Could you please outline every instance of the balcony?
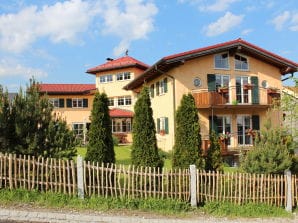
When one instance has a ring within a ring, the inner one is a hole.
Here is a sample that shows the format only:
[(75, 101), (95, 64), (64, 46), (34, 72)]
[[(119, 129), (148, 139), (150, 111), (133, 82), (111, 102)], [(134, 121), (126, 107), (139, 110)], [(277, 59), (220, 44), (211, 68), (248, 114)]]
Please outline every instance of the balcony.
[[(204, 89), (196, 90), (192, 91), (195, 101), (197, 108), (231, 108), (240, 107), (244, 108), (261, 107), (267, 108), (272, 105), (279, 101), (280, 97), (280, 90), (276, 89), (270, 89), (259, 87), (258, 90), (258, 103), (252, 103), (252, 89), (246, 89), (237, 95), (236, 94), (236, 87), (230, 87), (225, 89), (221, 88), (216, 91), (208, 91), (208, 89)], [(242, 98), (243, 103), (239, 102), (236, 98)], [(239, 87), (238, 90), (239, 93)]]

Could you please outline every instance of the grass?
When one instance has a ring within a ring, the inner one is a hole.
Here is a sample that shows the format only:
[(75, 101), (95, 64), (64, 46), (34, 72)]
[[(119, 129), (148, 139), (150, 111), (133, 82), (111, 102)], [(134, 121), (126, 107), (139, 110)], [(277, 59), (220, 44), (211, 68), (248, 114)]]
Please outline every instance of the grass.
[[(129, 165), (131, 165), (131, 146), (129, 145), (121, 145), (119, 146), (115, 146), (114, 148), (116, 159), (116, 164)], [(171, 167), (171, 161), (168, 154), (164, 152), (162, 152), (163, 157), (165, 158), (164, 161), (164, 167), (168, 169), (172, 168)], [(81, 157), (85, 157), (86, 153), (86, 147), (77, 147), (77, 154), (83, 156)]]
[(207, 203), (202, 207), (196, 208), (192, 208), (188, 202), (184, 202), (172, 199), (155, 199), (151, 198), (147, 199), (138, 199), (102, 197), (94, 197), (86, 198), (83, 200), (76, 197), (63, 194), (49, 192), (29, 191), (21, 189), (14, 190), (4, 189), (0, 189), (0, 202), (2, 206), (13, 206), (21, 204), (26, 206), (26, 204), (33, 208), (47, 208), (84, 211), (85, 210), (117, 212), (122, 211), (129, 214), (127, 211), (133, 211), (130, 214), (136, 211), (143, 211), (155, 214), (169, 215), (182, 217), (183, 216), (205, 216), (226, 217), (233, 218), (237, 217), (254, 218), (282, 217), (289, 218), (294, 216), (290, 213), (286, 212), (284, 209), (263, 204), (252, 204), (238, 205), (226, 202), (211, 202)]

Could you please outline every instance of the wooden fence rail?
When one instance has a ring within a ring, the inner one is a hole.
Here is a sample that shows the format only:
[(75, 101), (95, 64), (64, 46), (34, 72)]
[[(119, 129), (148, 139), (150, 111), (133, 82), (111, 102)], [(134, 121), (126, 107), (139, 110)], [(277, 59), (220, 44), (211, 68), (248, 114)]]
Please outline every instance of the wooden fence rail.
[[(92, 163), (84, 161), (82, 164), (82, 192), (88, 196), (104, 196), (137, 198), (178, 199), (186, 202), (190, 201), (190, 173), (189, 169), (173, 169), (169, 170), (149, 167), (139, 167), (110, 164), (105, 164)], [(228, 201), (236, 204), (253, 203), (265, 203), (271, 205), (282, 207), (286, 206), (287, 192), (287, 178), (283, 175), (248, 174), (244, 173), (232, 173), (210, 172), (201, 171), (197, 170), (195, 174), (196, 184), (196, 196), (199, 203), (211, 201)], [(10, 154), (0, 154), (0, 188), (8, 188), (12, 189), (21, 188), (30, 190), (34, 189), (42, 191), (47, 191), (58, 192), (73, 195), (78, 195), (78, 186), (79, 166), (72, 160), (67, 160), (27, 156), (22, 155), (18, 156)], [(292, 205), (297, 207), (298, 201), (298, 179), (296, 175), (292, 175), (291, 179)]]

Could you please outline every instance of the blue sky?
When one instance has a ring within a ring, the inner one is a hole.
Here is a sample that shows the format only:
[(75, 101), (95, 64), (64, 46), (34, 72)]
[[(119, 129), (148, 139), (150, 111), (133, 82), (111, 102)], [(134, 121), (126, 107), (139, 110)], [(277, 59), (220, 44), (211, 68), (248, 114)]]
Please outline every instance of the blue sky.
[[(275, 0), (130, 0), (0, 0), (0, 84), (8, 88), (9, 92), (18, 91), (20, 86), (25, 86), (30, 77), (34, 76), (37, 80), (43, 83), (95, 83), (94, 76), (84, 73), (87, 69), (103, 63), (107, 57), (117, 58), (123, 56), (126, 49), (130, 50), (129, 55), (151, 65), (164, 56), (240, 38), (293, 61), (298, 62), (298, 0), (292, 0), (283, 1)], [(285, 85), (293, 85), (288, 80)]]

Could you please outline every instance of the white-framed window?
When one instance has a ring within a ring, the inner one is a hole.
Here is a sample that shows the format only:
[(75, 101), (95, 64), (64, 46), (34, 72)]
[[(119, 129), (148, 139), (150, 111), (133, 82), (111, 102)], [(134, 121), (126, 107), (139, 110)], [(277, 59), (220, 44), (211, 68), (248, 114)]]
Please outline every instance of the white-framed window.
[(81, 138), (83, 138), (84, 130), (84, 124), (82, 123), (73, 123), (72, 126), (72, 128), (76, 136), (76, 137)]
[(117, 105), (120, 106), (124, 106), (125, 104), (125, 97), (118, 97), (118, 100)]
[(156, 83), (156, 95), (161, 95), (165, 94), (168, 90), (167, 83), (167, 78), (165, 78), (161, 80)]
[(59, 108), (59, 99), (57, 98), (50, 98), (49, 101), (53, 106), (55, 108)]
[(132, 103), (132, 101), (131, 96), (126, 96), (125, 99), (125, 105), (131, 105)]
[(251, 103), (251, 96), (250, 91), (247, 87), (246, 89), (245, 86), (250, 84), (250, 78), (247, 76), (236, 76), (236, 99), (238, 103)]
[(130, 80), (131, 78), (131, 73), (129, 72), (125, 72), (121, 73), (118, 73), (116, 76), (117, 81)]
[(106, 83), (114, 81), (113, 80), (113, 75), (103, 75), (105, 76), (100, 76), (99, 79), (100, 84), (101, 83)]
[(248, 59), (245, 57), (241, 55), (237, 54), (234, 56), (235, 64), (235, 70), (248, 70), (249, 68), (248, 63)]
[(216, 54), (214, 57), (214, 67), (217, 69), (229, 69), (229, 55), (226, 51), (226, 53)]
[(231, 143), (230, 139), (231, 129), (231, 117), (229, 116), (217, 116), (217, 123), (218, 133), (224, 135), (226, 137), (228, 145), (232, 144)]
[(114, 98), (108, 98), (108, 106), (114, 106)]
[(124, 133), (131, 132), (131, 118), (113, 118), (112, 121), (112, 132), (115, 133)]
[(83, 99), (81, 98), (73, 98), (72, 101), (72, 107), (75, 108), (83, 108)]
[(121, 96), (123, 97), (118, 97), (117, 100), (117, 105), (120, 106), (127, 106), (132, 104), (132, 101), (131, 96)]
[(157, 118), (157, 133), (162, 134), (168, 134), (169, 132), (169, 130), (168, 117), (159, 117), (161, 118)]
[(247, 131), (249, 131), (249, 129), (252, 129), (252, 121), (251, 116), (247, 115), (241, 115), (237, 116), (237, 129), (238, 141), (238, 145), (251, 145), (252, 143), (252, 136), (247, 134)]

